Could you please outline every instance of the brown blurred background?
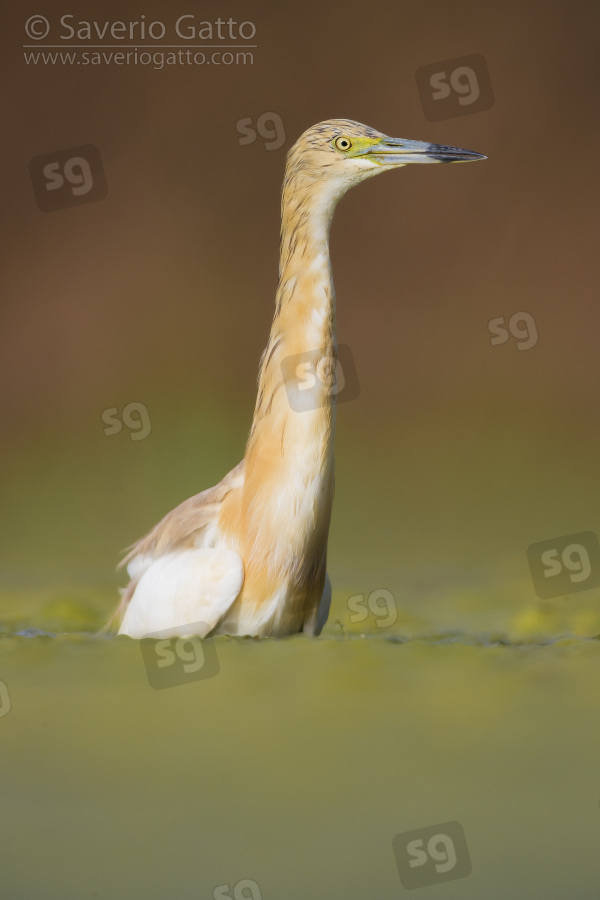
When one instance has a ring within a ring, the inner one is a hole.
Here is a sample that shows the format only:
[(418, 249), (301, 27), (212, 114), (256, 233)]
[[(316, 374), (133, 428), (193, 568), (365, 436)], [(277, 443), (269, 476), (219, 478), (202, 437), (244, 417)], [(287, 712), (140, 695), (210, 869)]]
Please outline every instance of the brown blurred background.
[[(328, 117), (350, 117), (395, 136), (445, 143), (485, 152), (489, 159), (474, 166), (413, 166), (371, 181), (348, 194), (337, 210), (331, 236), (340, 341), (351, 347), (362, 389), (358, 400), (340, 406), (337, 448), (338, 483), (329, 562), (335, 584), (361, 590), (392, 586), (407, 603), (449, 586), (523, 584), (524, 598), (532, 594), (525, 554), (529, 543), (600, 526), (600, 493), (597, 472), (598, 413), (597, 110), (599, 8), (583, 2), (481, 4), (477, 2), (249, 4), (221, 4), (78, 4), (76, 10), (43, 2), (10, 11), (3, 54), (6, 93), (1, 353), (3, 527), (0, 560), (5, 586), (116, 584), (112, 571), (119, 552), (180, 500), (218, 481), (241, 457), (252, 414), (258, 361), (268, 335), (276, 290), (280, 188), (286, 151), (306, 127)], [(56, 27), (65, 11), (79, 20), (160, 20), (169, 25), (188, 12), (198, 21), (231, 18), (256, 24), (254, 65), (27, 66), (23, 59), (24, 21), (41, 13)], [(109, 190), (104, 200), (47, 213), (37, 207), (27, 164), (33, 157), (86, 144), (99, 147)], [(476, 53), (486, 60), (495, 97), (492, 108), (432, 123), (424, 115), (414, 75), (419, 67)], [(135, 401), (146, 405), (153, 432), (142, 442), (104, 434), (102, 411)], [(534, 317), (540, 341), (526, 353), (512, 340), (492, 347), (487, 322), (522, 310)], [(281, 149), (266, 150), (263, 138), (242, 146), (236, 122), (267, 112), (280, 116), (287, 136)]]

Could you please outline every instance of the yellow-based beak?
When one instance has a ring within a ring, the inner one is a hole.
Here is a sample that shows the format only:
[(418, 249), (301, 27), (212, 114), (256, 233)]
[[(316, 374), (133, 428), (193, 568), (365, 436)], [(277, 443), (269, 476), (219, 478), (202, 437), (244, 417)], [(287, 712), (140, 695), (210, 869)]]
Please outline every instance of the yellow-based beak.
[(482, 159), (487, 159), (484, 155), (477, 152), (444, 145), (386, 137), (378, 143), (356, 154), (382, 165), (403, 165), (411, 163), (442, 163), (468, 161)]

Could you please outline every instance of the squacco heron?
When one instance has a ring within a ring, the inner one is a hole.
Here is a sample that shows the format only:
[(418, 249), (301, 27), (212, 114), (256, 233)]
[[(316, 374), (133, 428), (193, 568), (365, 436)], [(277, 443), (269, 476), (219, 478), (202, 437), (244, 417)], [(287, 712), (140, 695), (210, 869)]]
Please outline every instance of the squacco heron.
[(223, 634), (259, 636), (320, 633), (328, 617), (332, 587), (326, 571), (327, 545), (334, 490), (335, 399), (330, 385), (315, 379), (310, 406), (299, 413), (291, 401), (298, 388), (284, 362), (292, 356), (319, 351), (326, 357), (336, 357), (335, 302), (329, 251), (329, 231), (336, 204), (349, 188), (374, 175), (414, 163), (445, 163), (484, 159), (481, 154), (448, 146), (393, 138), (352, 120), (334, 119), (315, 124), (302, 135), (288, 153), (282, 192), (279, 281), (270, 338), (261, 360), (254, 417), (243, 460), (215, 486), (181, 503), (130, 549), (125, 559), (130, 579), (112, 621), (120, 625), (119, 632), (132, 637)]

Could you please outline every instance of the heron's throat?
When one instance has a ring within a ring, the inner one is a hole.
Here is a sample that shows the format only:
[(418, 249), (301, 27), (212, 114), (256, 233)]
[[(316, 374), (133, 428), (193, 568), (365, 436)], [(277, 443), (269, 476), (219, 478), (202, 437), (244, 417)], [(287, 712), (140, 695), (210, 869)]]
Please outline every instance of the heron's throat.
[(337, 202), (339, 198), (336, 185), (323, 179), (304, 180), (292, 174), (285, 179), (282, 193), (279, 272), (282, 278), (286, 268), (291, 266), (295, 269), (302, 266), (306, 268), (326, 257), (329, 264), (329, 238), (331, 223)]

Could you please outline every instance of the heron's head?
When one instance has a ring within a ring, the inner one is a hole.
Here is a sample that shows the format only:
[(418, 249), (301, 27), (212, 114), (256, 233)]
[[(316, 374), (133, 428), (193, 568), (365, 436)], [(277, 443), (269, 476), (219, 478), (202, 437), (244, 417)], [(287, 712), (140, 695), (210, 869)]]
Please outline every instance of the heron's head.
[(346, 119), (333, 119), (316, 124), (304, 132), (288, 153), (286, 172), (286, 182), (291, 181), (298, 187), (302, 185), (336, 202), (350, 187), (373, 175), (414, 163), (438, 163), (461, 162), (487, 158), (480, 153), (449, 146), (390, 137), (358, 122)]

